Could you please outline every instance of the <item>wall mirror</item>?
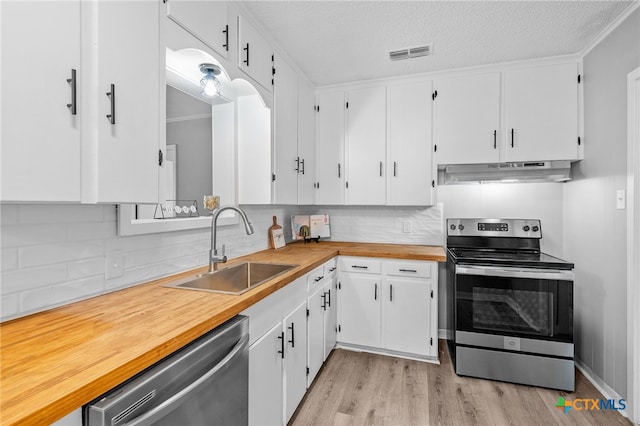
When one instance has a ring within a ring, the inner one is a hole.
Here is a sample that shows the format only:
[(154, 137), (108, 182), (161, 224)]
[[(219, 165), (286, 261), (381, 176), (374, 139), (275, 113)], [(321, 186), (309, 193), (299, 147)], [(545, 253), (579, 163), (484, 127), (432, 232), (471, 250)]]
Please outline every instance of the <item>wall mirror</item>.
[[(220, 205), (237, 204), (237, 187), (238, 127), (251, 126), (257, 115), (269, 117), (266, 122), (270, 123), (270, 112), (257, 90), (246, 80), (238, 78), (232, 80), (222, 64), (210, 54), (201, 49), (189, 48), (173, 50), (167, 46), (166, 53), (166, 146), (163, 165), (160, 169), (160, 205), (120, 205), (118, 211), (118, 235), (131, 235), (201, 228), (211, 226), (211, 213), (203, 204), (203, 196), (208, 195), (220, 196)], [(223, 212), (218, 221), (218, 225), (229, 225), (239, 223), (234, 212)], [(171, 209), (197, 205), (198, 216), (194, 216), (193, 212), (175, 213)], [(214, 91), (202, 79), (214, 82)], [(263, 131), (271, 135), (270, 124)]]

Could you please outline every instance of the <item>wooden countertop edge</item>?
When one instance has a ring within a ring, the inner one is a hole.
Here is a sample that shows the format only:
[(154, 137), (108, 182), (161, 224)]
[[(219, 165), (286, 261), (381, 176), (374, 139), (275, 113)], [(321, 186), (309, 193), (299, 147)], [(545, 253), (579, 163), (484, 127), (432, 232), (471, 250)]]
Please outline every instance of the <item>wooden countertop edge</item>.
[[(58, 420), (162, 359), (263, 299), (338, 255), (388, 258), (445, 262), (446, 258), (443, 247), (433, 247), (435, 254), (429, 254), (413, 252), (410, 248), (420, 246), (396, 246), (402, 253), (394, 251), (381, 252), (374, 249), (389, 245), (370, 243), (350, 243), (328, 242), (323, 244), (309, 246), (309, 250), (314, 253), (315, 259), (267, 282), (241, 296), (230, 296), (239, 298), (234, 302), (220, 309), (194, 326), (172, 337), (142, 354), (106, 372), (98, 378), (82, 385), (52, 401), (35, 407), (30, 403), (18, 401), (8, 406), (4, 400), (0, 412), (0, 423), (14, 425), (51, 423)], [(183, 280), (207, 269), (203, 267), (140, 284), (133, 287), (159, 287), (171, 282)], [(250, 261), (260, 261), (263, 256), (270, 257), (280, 254), (272, 249), (268, 249), (234, 259), (228, 265)], [(296, 243), (287, 245), (303, 251), (306, 247)], [(27, 413), (23, 405), (29, 406), (33, 409)], [(115, 292), (125, 292), (133, 288), (126, 288)]]

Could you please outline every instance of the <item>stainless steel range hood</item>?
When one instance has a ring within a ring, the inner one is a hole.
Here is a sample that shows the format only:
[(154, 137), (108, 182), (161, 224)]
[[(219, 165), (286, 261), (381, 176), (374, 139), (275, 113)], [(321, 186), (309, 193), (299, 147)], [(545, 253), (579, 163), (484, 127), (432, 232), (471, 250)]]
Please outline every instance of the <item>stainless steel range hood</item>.
[(571, 161), (548, 161), (546, 162), (525, 162), (482, 164), (449, 165), (439, 166), (438, 173), (438, 184), (446, 184), (482, 183), (497, 182), (511, 183), (526, 182), (564, 182), (571, 179)]

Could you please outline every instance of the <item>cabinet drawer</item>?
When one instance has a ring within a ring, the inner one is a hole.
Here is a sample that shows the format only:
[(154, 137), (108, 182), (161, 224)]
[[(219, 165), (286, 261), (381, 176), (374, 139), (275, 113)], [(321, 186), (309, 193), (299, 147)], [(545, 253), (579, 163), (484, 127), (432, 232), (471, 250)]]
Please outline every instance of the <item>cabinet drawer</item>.
[(339, 270), (342, 272), (353, 272), (375, 274), (381, 274), (381, 261), (377, 259), (373, 259), (358, 257), (343, 257), (339, 259)]
[(385, 275), (394, 276), (430, 278), (432, 274), (431, 272), (432, 262), (402, 261), (385, 261), (383, 264), (383, 271)]
[(324, 267), (320, 266), (310, 272), (307, 276), (307, 290), (309, 294), (324, 284), (324, 280), (325, 276), (324, 271)]
[(331, 275), (336, 273), (337, 269), (337, 262), (335, 258), (323, 264), (324, 271), (324, 275), (325, 277), (329, 277)]

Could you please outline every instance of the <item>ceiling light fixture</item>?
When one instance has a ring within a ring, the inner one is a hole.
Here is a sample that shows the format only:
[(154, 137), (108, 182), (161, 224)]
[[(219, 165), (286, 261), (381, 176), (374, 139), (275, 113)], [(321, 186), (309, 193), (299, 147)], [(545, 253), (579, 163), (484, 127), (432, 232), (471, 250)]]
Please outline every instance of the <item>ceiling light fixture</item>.
[(216, 76), (220, 74), (220, 68), (216, 65), (209, 63), (203, 63), (199, 65), (199, 67), (201, 72), (205, 74), (203, 78), (200, 81), (201, 93), (206, 96), (213, 97), (219, 95), (219, 91), (220, 83)]

